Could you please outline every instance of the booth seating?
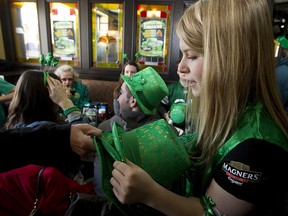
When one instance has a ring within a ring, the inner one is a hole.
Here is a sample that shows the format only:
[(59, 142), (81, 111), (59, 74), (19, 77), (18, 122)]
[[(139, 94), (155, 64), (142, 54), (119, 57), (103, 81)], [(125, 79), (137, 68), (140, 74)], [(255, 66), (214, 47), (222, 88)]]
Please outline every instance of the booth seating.
[[(117, 84), (117, 81), (109, 81), (97, 80), (81, 79), (82, 83), (87, 85), (88, 91), (89, 91), (89, 95), (93, 103), (94, 102), (104, 102), (108, 104), (108, 110), (109, 114), (114, 112), (113, 107), (113, 93), (114, 89)], [(18, 69), (20, 70), (6, 71), (0, 71), (0, 75), (4, 77), (8, 82), (15, 84), (20, 76), (26, 69)]]
[(117, 82), (116, 81), (112, 81), (94, 80), (82, 79), (82, 83), (86, 85), (87, 85), (90, 99), (91, 97), (92, 102), (104, 102), (108, 104), (107, 107), (107, 113), (112, 114), (114, 113), (113, 106), (113, 93), (114, 89), (117, 84)]

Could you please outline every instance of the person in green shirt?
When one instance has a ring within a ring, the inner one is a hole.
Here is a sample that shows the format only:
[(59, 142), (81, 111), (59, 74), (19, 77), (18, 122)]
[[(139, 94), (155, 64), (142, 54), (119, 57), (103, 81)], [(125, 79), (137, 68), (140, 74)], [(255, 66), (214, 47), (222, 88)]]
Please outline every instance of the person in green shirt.
[[(185, 129), (185, 112), (187, 89), (185, 80), (181, 77), (181, 74), (177, 72), (179, 76), (179, 80), (175, 82), (169, 83), (167, 85), (169, 91), (168, 95), (164, 98), (158, 106), (157, 111), (161, 117), (165, 119), (169, 123), (183, 130)], [(179, 108), (183, 106), (183, 109), (178, 109), (179, 112), (175, 111), (175, 116), (173, 116), (173, 107), (177, 108), (175, 107), (178, 106)]]
[(72, 66), (66, 65), (61, 65), (56, 69), (54, 73), (60, 78), (63, 86), (66, 90), (67, 95), (68, 97), (73, 103), (77, 107), (82, 110), (83, 106), (90, 103), (91, 101), (88, 90), (87, 86), (80, 81), (78, 72), (74, 70)]
[(6, 102), (12, 100), (14, 93), (15, 86), (12, 84), (6, 81), (2, 78), (0, 78), (0, 128), (2, 128), (3, 127), (5, 122), (6, 122), (6, 116), (7, 118), (4, 108), (4, 102)]

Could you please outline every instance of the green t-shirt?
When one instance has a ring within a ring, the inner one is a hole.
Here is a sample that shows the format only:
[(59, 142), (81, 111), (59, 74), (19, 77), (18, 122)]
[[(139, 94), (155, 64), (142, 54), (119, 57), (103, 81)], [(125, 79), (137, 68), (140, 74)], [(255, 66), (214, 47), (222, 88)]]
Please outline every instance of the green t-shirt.
[(169, 90), (169, 96), (168, 94), (169, 102), (169, 106), (170, 106), (178, 99), (184, 99), (182, 100), (186, 101), (186, 98), (184, 92), (184, 88), (181, 84), (180, 81), (176, 81), (178, 82), (171, 83), (167, 85), (167, 86)]
[[(8, 82), (1, 78), (0, 79), (0, 95), (6, 95), (10, 93), (13, 89), (15, 86), (12, 84)], [(4, 110), (3, 104), (4, 103), (0, 102), (0, 124), (1, 124), (5, 123), (6, 119), (5, 113)]]

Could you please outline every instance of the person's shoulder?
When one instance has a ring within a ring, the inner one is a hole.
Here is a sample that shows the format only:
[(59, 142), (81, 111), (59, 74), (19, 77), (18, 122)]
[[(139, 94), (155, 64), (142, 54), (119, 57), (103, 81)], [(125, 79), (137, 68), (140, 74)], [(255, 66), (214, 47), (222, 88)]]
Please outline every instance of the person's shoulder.
[(111, 119), (107, 119), (109, 120), (106, 120), (100, 123), (97, 127), (97, 128), (102, 130), (103, 131), (111, 131), (111, 129), (110, 125)]
[(288, 79), (288, 65), (282, 64), (284, 65), (280, 65), (276, 67), (276, 74), (277, 78), (279, 81), (283, 81), (283, 79)]
[(75, 81), (74, 80), (73, 85), (83, 87), (87, 87), (86, 84), (85, 84), (80, 81)]
[(167, 87), (169, 91), (169, 93), (173, 92), (176, 87), (177, 89), (178, 81), (174, 81), (172, 82), (166, 83)]
[(166, 84), (168, 88), (169, 87), (174, 87), (178, 85), (179, 81), (172, 81), (174, 82), (170, 82)]
[[(0, 82), (0, 97), (3, 93), (3, 95), (7, 95), (14, 92), (15, 90), (15, 85), (12, 84), (3, 80), (3, 82)], [(8, 100), (11, 100), (11, 96), (10, 99)], [(1, 77), (0, 80), (2, 80)]]
[(11, 88), (14, 88), (16, 86), (11, 83), (7, 81), (0, 77), (0, 85), (3, 86), (11, 86)]
[(288, 57), (286, 57), (282, 59), (278, 61), (277, 61), (276, 65), (276, 69), (281, 68), (287, 68), (288, 66)]
[(88, 91), (88, 89), (87, 85), (79, 81), (74, 81), (73, 84), (73, 88), (74, 88), (80, 91), (82, 90), (83, 91)]
[(242, 156), (248, 158), (250, 157), (255, 159), (255, 157), (260, 158), (266, 159), (269, 158), (277, 158), (281, 157), (286, 158), (288, 159), (288, 151), (285, 151), (285, 149), (276, 144), (263, 140), (259, 139), (252, 138), (245, 140), (240, 143), (228, 153), (230, 156), (235, 155), (244, 155)]

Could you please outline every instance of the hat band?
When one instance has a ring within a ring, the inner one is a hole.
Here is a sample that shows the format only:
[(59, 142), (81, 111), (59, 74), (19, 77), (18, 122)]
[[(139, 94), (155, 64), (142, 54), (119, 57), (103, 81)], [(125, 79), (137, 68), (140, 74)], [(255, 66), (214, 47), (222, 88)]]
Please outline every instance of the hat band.
[(155, 107), (149, 103), (149, 102), (143, 93), (143, 91), (139, 92), (141, 93), (135, 92), (139, 94), (137, 94), (139, 101), (140, 99), (140, 101), (145, 107), (146, 108), (149, 110), (153, 110)]
[(130, 134), (129, 132), (129, 136), (126, 137), (125, 134), (126, 133), (122, 134), (122, 140), (121, 140), (123, 145), (123, 149), (125, 153), (125, 155), (128, 159), (134, 163), (139, 166), (141, 166), (141, 156), (140, 152), (138, 139), (136, 134), (131, 132)]

